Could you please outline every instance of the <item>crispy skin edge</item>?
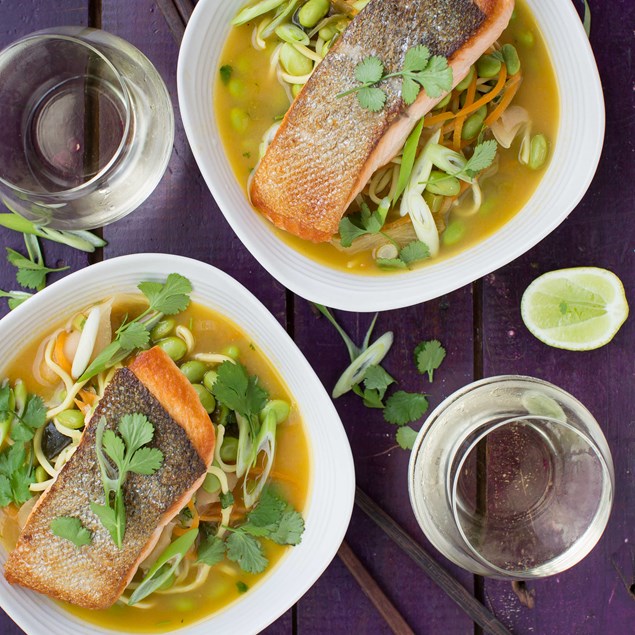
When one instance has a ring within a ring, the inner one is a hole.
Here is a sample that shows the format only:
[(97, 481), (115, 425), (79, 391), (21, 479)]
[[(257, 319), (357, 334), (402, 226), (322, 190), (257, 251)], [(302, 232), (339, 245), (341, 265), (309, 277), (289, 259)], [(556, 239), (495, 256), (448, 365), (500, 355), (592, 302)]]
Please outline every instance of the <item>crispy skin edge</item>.
[(213, 458), (215, 443), (215, 432), (209, 417), (191, 384), (168, 355), (160, 347), (153, 347), (136, 358), (128, 367), (165, 409), (168, 413), (186, 432), (193, 445), (206, 466), (210, 464)]

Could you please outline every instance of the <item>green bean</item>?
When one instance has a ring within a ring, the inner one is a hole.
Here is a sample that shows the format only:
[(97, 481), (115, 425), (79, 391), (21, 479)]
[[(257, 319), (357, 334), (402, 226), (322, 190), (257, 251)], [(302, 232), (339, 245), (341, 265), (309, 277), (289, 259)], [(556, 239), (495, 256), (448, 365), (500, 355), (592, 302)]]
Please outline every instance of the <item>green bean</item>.
[(56, 417), (60, 424), (68, 428), (74, 429), (78, 429), (84, 426), (85, 420), (84, 414), (79, 410), (73, 409), (61, 411)]
[(39, 464), (35, 470), (35, 478), (37, 483), (41, 483), (46, 481), (50, 479), (51, 478), (44, 468), (40, 465)]
[(487, 114), (487, 106), (483, 106), (465, 119), (461, 134), (462, 139), (466, 140), (476, 138), (480, 132), (483, 126), (483, 123)]
[(466, 90), (472, 81), (476, 71), (474, 66), (471, 66), (469, 71), (467, 75), (456, 85), (456, 90), (460, 92)]
[(528, 30), (524, 30), (519, 32), (516, 36), (518, 41), (526, 47), (529, 48), (533, 47), (535, 40), (534, 33)]
[(463, 221), (457, 219), (450, 222), (447, 226), (442, 235), (442, 241), (444, 245), (450, 246), (456, 244), (465, 235), (466, 227)]
[(176, 324), (175, 320), (171, 318), (167, 318), (160, 321), (156, 325), (150, 332), (151, 339), (155, 342), (166, 337), (171, 333), (174, 328)]
[(275, 32), (282, 41), (292, 43), (297, 43), (305, 45), (309, 45), (310, 40), (307, 34), (299, 27), (293, 24), (285, 24), (278, 26), (275, 30)]
[(206, 476), (202, 486), (205, 491), (211, 494), (213, 494), (220, 491), (221, 487), (220, 481), (216, 475), (208, 473)]
[(236, 78), (231, 78), (228, 84), (228, 90), (231, 96), (237, 99), (243, 99), (245, 96), (247, 91), (247, 87), (244, 81)]
[(216, 406), (215, 399), (211, 393), (201, 384), (195, 383), (193, 387), (197, 393), (201, 402), (201, 403), (208, 414), (213, 412)]
[(533, 170), (539, 170), (544, 164), (548, 154), (548, 145), (546, 137), (542, 134), (537, 134), (532, 137), (530, 145), (530, 156), (528, 164), (529, 168)]
[(205, 374), (203, 378), (203, 384), (211, 393), (214, 385), (217, 379), (217, 372), (213, 370), (208, 370)]
[(476, 64), (477, 73), (480, 78), (492, 78), (498, 75), (501, 69), (502, 63), (501, 61), (492, 55), (487, 54), (480, 57)]
[(330, 8), (330, 0), (309, 0), (301, 8), (298, 13), (297, 19), (302, 26), (307, 28), (311, 28), (318, 24), (319, 21), (326, 16)]
[(235, 345), (229, 345), (223, 349), (222, 354), (223, 354), (235, 360), (237, 360), (240, 356), (240, 349)]
[(260, 415), (261, 420), (264, 420), (269, 413), (274, 413), (276, 417), (276, 421), (278, 424), (284, 422), (288, 418), (290, 411), (290, 405), (286, 401), (277, 399), (275, 400), (269, 400), (261, 412)]
[(427, 181), (426, 188), (429, 192), (443, 196), (455, 196), (459, 194), (460, 190), (460, 183), (457, 178), (449, 175), (444, 172), (436, 170), (432, 170)]
[(246, 131), (249, 124), (249, 116), (246, 111), (240, 108), (235, 107), (230, 110), (230, 121), (232, 126), (237, 132), (242, 133)]
[(160, 340), (155, 344), (167, 353), (172, 360), (176, 362), (183, 358), (187, 352), (187, 346), (181, 338), (175, 336), (171, 336)]
[(443, 99), (437, 103), (434, 107), (435, 110), (440, 109), (446, 106), (449, 102), (452, 96), (451, 92), (450, 91)]
[(199, 383), (203, 381), (204, 376), (208, 369), (206, 364), (197, 360), (191, 360), (182, 364), (180, 368), (181, 371), (191, 383)]
[(283, 67), (290, 75), (297, 76), (302, 76), (311, 73), (313, 66), (312, 60), (300, 53), (290, 43), (284, 43), (280, 51), (280, 61)]
[(516, 49), (513, 45), (509, 44), (504, 44), (501, 50), (507, 70), (509, 75), (513, 75), (517, 74), (520, 70), (521, 66), (520, 60)]
[(235, 462), (237, 458), (238, 448), (238, 439), (234, 437), (224, 437), (222, 445), (220, 449), (220, 455), (221, 459), (225, 462)]

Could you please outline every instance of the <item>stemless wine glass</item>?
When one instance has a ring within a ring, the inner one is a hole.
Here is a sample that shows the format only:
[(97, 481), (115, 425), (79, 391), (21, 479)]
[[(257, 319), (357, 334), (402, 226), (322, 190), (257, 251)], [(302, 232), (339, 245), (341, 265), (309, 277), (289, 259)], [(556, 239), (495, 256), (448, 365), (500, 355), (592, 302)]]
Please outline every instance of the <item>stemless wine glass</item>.
[(0, 52), (0, 119), (4, 127), (0, 140), (0, 197), (6, 206), (36, 223), (60, 229), (90, 229), (115, 221), (138, 207), (156, 187), (167, 166), (174, 139), (174, 118), (169, 94), (159, 74), (149, 60), (131, 44), (104, 31), (80, 27), (62, 27), (37, 32), (22, 38)]
[(529, 579), (552, 575), (571, 567), (587, 555), (599, 539), (608, 521), (613, 498), (614, 474), (609, 448), (597, 422), (586, 408), (571, 395), (547, 382), (529, 377), (503, 376), (486, 379), (470, 384), (447, 398), (428, 418), (415, 443), (409, 466), (409, 488), (411, 504), (421, 528), (434, 546), (455, 563), (477, 574), (506, 579)]

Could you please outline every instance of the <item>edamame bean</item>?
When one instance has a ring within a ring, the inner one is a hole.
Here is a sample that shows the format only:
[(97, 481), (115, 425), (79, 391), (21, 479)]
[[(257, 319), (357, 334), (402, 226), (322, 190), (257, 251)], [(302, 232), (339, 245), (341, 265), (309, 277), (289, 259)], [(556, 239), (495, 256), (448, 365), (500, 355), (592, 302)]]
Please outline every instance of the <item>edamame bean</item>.
[(483, 106), (468, 117), (465, 121), (461, 133), (461, 137), (466, 140), (475, 138), (481, 131), (487, 112), (487, 106)]
[(515, 75), (520, 71), (521, 65), (516, 48), (510, 44), (504, 44), (501, 50), (507, 70), (509, 75)]
[(275, 415), (277, 424), (284, 422), (288, 418), (290, 411), (290, 405), (286, 401), (277, 399), (278, 400), (269, 400), (261, 412), (261, 420), (264, 420), (269, 413), (273, 413)]
[(203, 378), (203, 384), (208, 391), (212, 392), (215, 383), (217, 379), (217, 372), (213, 370), (208, 370), (205, 374)]
[(328, 41), (332, 39), (335, 34), (338, 33), (337, 27), (332, 23), (321, 28), (318, 33), (320, 38), (324, 40), (324, 41)]
[(450, 100), (452, 95), (450, 91), (443, 99), (437, 103), (434, 107), (435, 110), (440, 109), (444, 107), (448, 104)]
[(466, 229), (464, 222), (457, 219), (450, 222), (447, 226), (442, 235), (442, 243), (448, 246), (456, 244), (461, 239), (465, 233)]
[(223, 349), (222, 354), (223, 354), (235, 360), (239, 359), (240, 353), (240, 351), (237, 345), (229, 345)]
[(61, 411), (56, 417), (59, 423), (64, 426), (71, 429), (78, 429), (84, 426), (85, 420), (84, 414), (79, 410), (73, 409)]
[(237, 99), (242, 99), (246, 96), (247, 88), (246, 83), (241, 80), (236, 78), (231, 78), (228, 84), (228, 90), (231, 96)]
[(311, 28), (318, 24), (319, 21), (326, 16), (330, 8), (330, 0), (310, 0), (302, 6), (298, 13), (298, 22), (304, 27)]
[(437, 194), (443, 196), (455, 196), (459, 194), (460, 190), (460, 183), (457, 178), (449, 175), (444, 172), (436, 170), (432, 170), (427, 180), (426, 189), (434, 194)]
[(472, 81), (476, 71), (474, 66), (471, 66), (469, 71), (465, 78), (458, 83), (455, 89), (460, 92), (466, 90)]
[(498, 75), (501, 69), (502, 63), (501, 61), (492, 55), (487, 54), (480, 57), (476, 64), (477, 73), (480, 78), (492, 78)]
[(206, 476), (202, 486), (205, 491), (211, 494), (218, 492), (221, 488), (220, 482), (217, 476), (213, 474), (208, 473)]
[(35, 470), (35, 478), (37, 483), (41, 483), (46, 481), (50, 478), (51, 478), (46, 471), (46, 470), (40, 465), (39, 464)]
[(530, 156), (528, 164), (529, 168), (533, 170), (537, 170), (543, 166), (546, 160), (548, 152), (548, 144), (546, 138), (543, 134), (538, 134), (532, 137), (530, 145)]
[(238, 440), (234, 437), (226, 437), (223, 439), (223, 443), (220, 449), (220, 455), (221, 459), (225, 462), (235, 462), (237, 458), (238, 446)]
[(171, 333), (174, 328), (176, 323), (174, 319), (170, 318), (160, 320), (150, 332), (151, 339), (155, 342), (166, 337)]
[(526, 47), (529, 48), (533, 47), (535, 40), (534, 33), (528, 30), (520, 31), (516, 36), (518, 41)]
[(297, 84), (293, 84), (291, 87), (291, 91), (294, 98), (298, 96), (303, 87), (303, 85)]
[(242, 133), (246, 131), (249, 124), (249, 115), (244, 110), (240, 108), (235, 107), (230, 110), (230, 120), (231, 124), (235, 131)]
[(201, 402), (201, 403), (208, 414), (213, 412), (216, 406), (215, 399), (211, 393), (201, 384), (195, 383), (193, 387), (197, 393)]
[(187, 346), (183, 340), (175, 336), (171, 336), (160, 340), (155, 344), (166, 352), (171, 359), (176, 362), (183, 358), (187, 352)]
[(280, 51), (280, 61), (283, 67), (289, 75), (302, 76), (311, 73), (313, 66), (312, 60), (300, 53), (290, 43), (284, 43)]
[(181, 371), (191, 383), (199, 383), (203, 381), (204, 376), (208, 369), (206, 364), (197, 360), (191, 360), (182, 364), (180, 368)]

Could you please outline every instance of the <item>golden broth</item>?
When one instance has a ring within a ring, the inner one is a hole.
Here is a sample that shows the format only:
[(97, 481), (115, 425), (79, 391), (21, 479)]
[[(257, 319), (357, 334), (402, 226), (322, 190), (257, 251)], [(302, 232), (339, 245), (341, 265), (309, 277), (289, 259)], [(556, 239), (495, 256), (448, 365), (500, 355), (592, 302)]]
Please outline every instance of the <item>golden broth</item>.
[[(190, 327), (197, 341), (192, 354), (200, 352), (220, 352), (231, 344), (240, 350), (240, 361), (251, 374), (258, 376), (272, 399), (283, 399), (292, 405), (289, 418), (277, 428), (277, 446), (271, 481), (285, 498), (299, 511), (304, 508), (310, 484), (310, 463), (308, 442), (298, 409), (287, 389), (275, 370), (242, 331), (214, 311), (193, 303), (187, 310), (175, 317), (177, 323)], [(258, 584), (285, 554), (288, 548), (263, 539), (263, 547), (270, 564), (263, 573), (255, 575), (242, 572), (238, 566), (226, 559), (211, 569), (209, 577), (203, 586), (191, 592), (180, 594), (161, 594), (158, 607), (144, 609), (117, 604), (107, 610), (93, 611), (62, 603), (64, 608), (81, 619), (113, 630), (144, 633), (166, 632), (198, 621), (225, 607), (240, 596), (237, 581), (246, 584), (249, 589)], [(37, 393), (45, 399), (52, 397), (53, 389), (36, 381), (31, 369), (41, 339), (32, 343), (15, 358), (4, 372), (12, 382), (19, 378), (25, 381), (30, 392)], [(138, 313), (130, 303), (116, 306), (113, 312), (113, 325), (117, 325), (128, 311), (132, 314)], [(9, 550), (14, 545), (5, 545)]]
[[(252, 23), (231, 30), (221, 57), (221, 65), (231, 65), (233, 82), (226, 86), (219, 77), (215, 80), (214, 93), (216, 117), (227, 157), (241, 186), (247, 191), (247, 181), (258, 160), (258, 149), (265, 131), (287, 111), (289, 103), (284, 90), (270, 68), (271, 45), (264, 51), (257, 51), (251, 46)], [(532, 119), (532, 133), (543, 133), (549, 141), (551, 151), (556, 141), (559, 112), (557, 85), (549, 54), (534, 19), (525, 3), (519, 0), (509, 25), (500, 39), (501, 43), (512, 43), (517, 49), (522, 64), (523, 82), (512, 103), (526, 108)], [(466, 227), (461, 239), (451, 245), (445, 244), (442, 236), (440, 253), (434, 260), (449, 257), (475, 244), (495, 232), (522, 208), (536, 188), (548, 164), (535, 171), (518, 163), (519, 139), (507, 150), (499, 148), (499, 169), (497, 174), (482, 183), (484, 203), (476, 215), (461, 219)], [(313, 244), (268, 224), (277, 235), (296, 250), (325, 265), (362, 274), (380, 274), (385, 273), (375, 264), (370, 252), (352, 254), (341, 251), (329, 243)], [(244, 131), (239, 134), (231, 123), (240, 109), (249, 114)], [(449, 225), (457, 215), (451, 211), (447, 220)], [(461, 206), (455, 210), (460, 214)]]

